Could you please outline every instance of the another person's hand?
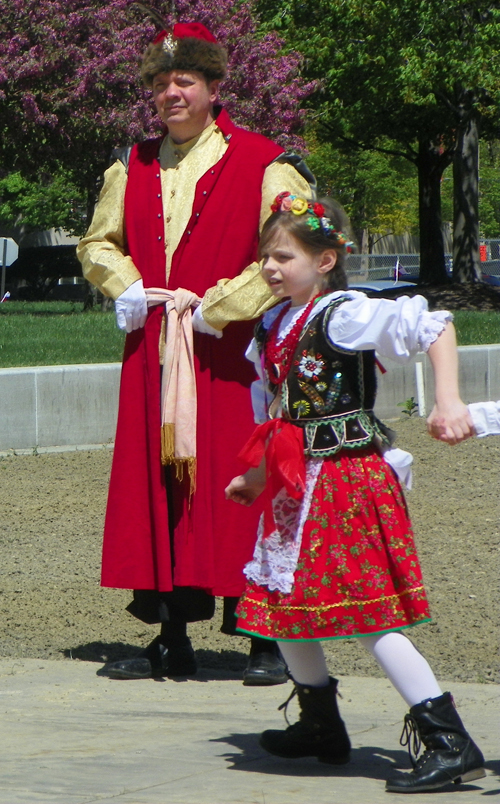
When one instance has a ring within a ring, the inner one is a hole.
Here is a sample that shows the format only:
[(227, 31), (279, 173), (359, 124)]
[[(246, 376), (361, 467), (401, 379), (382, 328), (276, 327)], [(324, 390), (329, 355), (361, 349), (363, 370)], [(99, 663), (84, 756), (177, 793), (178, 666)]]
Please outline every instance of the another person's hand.
[(115, 301), (115, 309), (117, 324), (120, 329), (129, 333), (144, 326), (147, 318), (148, 307), (142, 279), (139, 279), (127, 288)]
[(474, 425), (468, 408), (459, 399), (453, 403), (446, 406), (446, 407), (435, 405), (427, 420), (427, 429), (429, 434), (436, 439), (452, 445), (457, 444), (475, 435)]
[(225, 498), (246, 506), (250, 506), (265, 488), (265, 473), (259, 468), (249, 470), (243, 475), (236, 476), (230, 483), (225, 490)]

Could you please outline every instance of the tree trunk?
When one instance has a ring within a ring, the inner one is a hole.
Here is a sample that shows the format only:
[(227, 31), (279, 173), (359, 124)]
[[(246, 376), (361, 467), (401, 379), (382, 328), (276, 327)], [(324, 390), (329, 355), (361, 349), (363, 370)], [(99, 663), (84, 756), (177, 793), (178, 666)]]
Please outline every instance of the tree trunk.
[(479, 190), (479, 127), (477, 117), (470, 113), (465, 115), (459, 126), (456, 150), (453, 163), (454, 197), (453, 256), (453, 280), (461, 283), (481, 281), (481, 270), (479, 250), (479, 212), (478, 208)]
[(451, 157), (448, 151), (443, 152), (439, 144), (428, 140), (420, 140), (419, 145), (419, 152), (416, 162), (418, 170), (419, 194), (420, 263), (419, 281), (423, 284), (430, 285), (444, 284), (449, 281), (445, 266), (444, 243), (442, 228), (441, 203), (441, 179), (444, 170), (451, 161)]

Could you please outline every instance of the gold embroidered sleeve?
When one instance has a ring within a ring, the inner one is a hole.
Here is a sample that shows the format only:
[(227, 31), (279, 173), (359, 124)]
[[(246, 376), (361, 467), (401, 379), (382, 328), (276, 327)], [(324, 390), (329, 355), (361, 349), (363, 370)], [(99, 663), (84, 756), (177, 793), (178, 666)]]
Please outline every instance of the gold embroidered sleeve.
[[(251, 320), (260, 316), (276, 302), (260, 273), (259, 263), (254, 262), (239, 275), (232, 279), (222, 279), (205, 293), (202, 304), (202, 314), (205, 321), (217, 330), (222, 330), (230, 321)], [(260, 215), (260, 229), (271, 213), (270, 206), (279, 193), (286, 190), (309, 199), (312, 195), (310, 185), (291, 164), (277, 161), (268, 166), (265, 172), (262, 187), (262, 199)]]
[(127, 177), (125, 166), (118, 160), (105, 173), (104, 184), (89, 229), (78, 245), (77, 256), (81, 263), (84, 277), (105, 294), (115, 299), (134, 282), (142, 278), (131, 258), (124, 253), (124, 200)]
[(221, 330), (231, 321), (251, 320), (259, 316), (276, 302), (260, 273), (260, 263), (254, 262), (239, 275), (233, 279), (222, 279), (218, 281), (216, 286), (208, 290), (203, 297), (202, 306), (202, 314), (205, 321), (217, 330)]

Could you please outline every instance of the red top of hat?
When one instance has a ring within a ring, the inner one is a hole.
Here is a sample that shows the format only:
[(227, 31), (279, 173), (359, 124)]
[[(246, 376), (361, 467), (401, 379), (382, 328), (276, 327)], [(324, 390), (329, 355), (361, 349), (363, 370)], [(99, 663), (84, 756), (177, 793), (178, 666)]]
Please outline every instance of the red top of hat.
[[(213, 43), (217, 43), (216, 39), (203, 24), (194, 22), (195, 23), (176, 23), (173, 27), (172, 33), (175, 39), (193, 38)], [(152, 42), (156, 44), (164, 39), (168, 34), (167, 30), (162, 30)]]
[(189, 38), (194, 38), (216, 43), (216, 39), (203, 24), (194, 22), (196, 23), (176, 23), (173, 28), (173, 36), (178, 39)]

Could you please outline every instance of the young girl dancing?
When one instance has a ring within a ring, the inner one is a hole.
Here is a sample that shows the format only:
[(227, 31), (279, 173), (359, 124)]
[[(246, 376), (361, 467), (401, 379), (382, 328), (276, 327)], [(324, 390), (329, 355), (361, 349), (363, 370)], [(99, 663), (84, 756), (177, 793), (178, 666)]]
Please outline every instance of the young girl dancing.
[(238, 608), (238, 629), (248, 634), (277, 640), (296, 687), (301, 712), (299, 721), (285, 730), (265, 730), (259, 743), (272, 754), (292, 758), (315, 755), (321, 761), (337, 764), (349, 761), (350, 741), (337, 707), (337, 680), (329, 677), (320, 639), (356, 638), (374, 657), (410, 707), (401, 741), (418, 754), (421, 740), (426, 750), (414, 764), (412, 773), (394, 772), (385, 789), (403, 793), (424, 792), (484, 776), (482, 754), (466, 732), (449, 692), (443, 693), (428, 663), (401, 631), (429, 619), (429, 611), (405, 501), (395, 472), (389, 432), (374, 415), (376, 352), (403, 363), (419, 351), (427, 351), (434, 369), (436, 403), (427, 424), (431, 435), (453, 445), (474, 434), (472, 421), (458, 394), (456, 345), (453, 326), (447, 311), (428, 313), (425, 298), (374, 299), (348, 289), (343, 264), (347, 243), (345, 215), (328, 199), (316, 204), (283, 192), (273, 203), (273, 213), (263, 228), (260, 246), (264, 276), (276, 298), (286, 300), (265, 314), (247, 352), (260, 378), (251, 389), (257, 423), (261, 422), (240, 455), (252, 469), (230, 481), (225, 496), (248, 506), (263, 492), (264, 505), (254, 557), (245, 570), (249, 582)]

